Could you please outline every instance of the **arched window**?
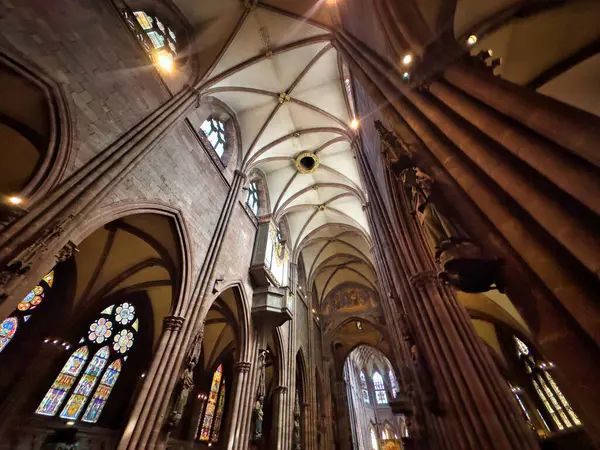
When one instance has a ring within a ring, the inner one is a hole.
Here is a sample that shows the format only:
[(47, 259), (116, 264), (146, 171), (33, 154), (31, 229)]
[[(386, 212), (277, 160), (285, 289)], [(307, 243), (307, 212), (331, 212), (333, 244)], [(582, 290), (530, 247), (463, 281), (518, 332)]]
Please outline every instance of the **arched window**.
[(211, 117), (204, 121), (201, 127), (202, 132), (203, 132), (210, 142), (213, 148), (219, 157), (222, 158), (224, 154), (226, 138), (224, 122)]
[(386, 404), (388, 403), (387, 399), (387, 395), (385, 391), (385, 387), (383, 377), (376, 371), (373, 375), (372, 379), (374, 384), (377, 404)]
[(526, 372), (532, 376), (534, 387), (548, 414), (549, 414), (558, 430), (563, 430), (566, 428), (571, 428), (582, 425), (580, 420), (559, 388), (552, 375), (547, 371), (555, 365), (553, 363), (539, 362), (535, 358), (526, 344), (521, 340), (515, 336), (514, 338), (518, 356), (524, 364)]
[(200, 441), (214, 443), (218, 442), (225, 402), (226, 388), (222, 373), (223, 369), (222, 365), (219, 366), (213, 375), (209, 396), (207, 400), (203, 418), (199, 423), (196, 439)]
[(246, 202), (249, 207), (257, 217), (259, 210), (259, 199), (258, 186), (256, 181), (253, 181), (249, 184), (247, 193)]
[(124, 18), (152, 60), (158, 63), (164, 69), (170, 72), (172, 69), (174, 59), (177, 54), (177, 37), (171, 28), (165, 26), (159, 18), (142, 11), (136, 11), (132, 13), (126, 10), (123, 13)]
[(6, 318), (0, 325), (0, 353), (8, 345), (15, 335), (20, 325), (26, 322), (30, 319), (32, 313), (35, 308), (41, 304), (47, 291), (52, 287), (54, 280), (54, 271), (51, 271), (37, 284), (17, 306), (17, 308), (10, 317)]
[(378, 450), (378, 442), (377, 435), (374, 428), (371, 425), (370, 430), (370, 434), (372, 450)]
[[(69, 393), (71, 394), (67, 402), (60, 412), (60, 419), (77, 420), (81, 418), (82, 422), (96, 423), (121, 372), (123, 363), (127, 358), (127, 354), (133, 345), (139, 326), (135, 308), (132, 304), (126, 302), (116, 306), (112, 305), (104, 309), (96, 320), (91, 323), (86, 336), (80, 340), (81, 347), (74, 351), (37, 408), (36, 414), (55, 417)], [(89, 355), (93, 353), (91, 361), (87, 363)]]
[(366, 378), (363, 372), (361, 370), (360, 375), (360, 379), (361, 389), (363, 397), (363, 399), (366, 404), (370, 404), (369, 395), (367, 385)]
[(392, 369), (390, 368), (388, 372), (388, 374), (392, 391), (393, 397), (396, 398), (399, 391), (399, 388), (397, 380), (394, 373)]

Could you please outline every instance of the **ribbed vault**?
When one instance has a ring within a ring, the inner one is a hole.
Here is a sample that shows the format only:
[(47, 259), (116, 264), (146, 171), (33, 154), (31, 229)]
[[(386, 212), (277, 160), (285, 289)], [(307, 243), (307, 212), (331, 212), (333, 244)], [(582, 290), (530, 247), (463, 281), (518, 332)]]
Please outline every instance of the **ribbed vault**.
[[(234, 0), (222, 2), (229, 5), (228, 14), (239, 13), (239, 19), (220, 55), (212, 64), (202, 83), (203, 95), (219, 98), (235, 112), (241, 130), (243, 163), (241, 168), (246, 174), (257, 168), (264, 174), (271, 206), (270, 215), (289, 232), (288, 241), (294, 261), (303, 258), (311, 290), (314, 282), (320, 299), (341, 282), (354, 281), (375, 288), (375, 275), (370, 257), (369, 230), (363, 207), (366, 201), (352, 147), (356, 132), (350, 128), (353, 117), (348, 80), (339, 55), (331, 43), (332, 36), (326, 27), (261, 3), (254, 8), (244, 8), (243, 4)], [(301, 173), (295, 160), (304, 152), (317, 156), (316, 170)]]

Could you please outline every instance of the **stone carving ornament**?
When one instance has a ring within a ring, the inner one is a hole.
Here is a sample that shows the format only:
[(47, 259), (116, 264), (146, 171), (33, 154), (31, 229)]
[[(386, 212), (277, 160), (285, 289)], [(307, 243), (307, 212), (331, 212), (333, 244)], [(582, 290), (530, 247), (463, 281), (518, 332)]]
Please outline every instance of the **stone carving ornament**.
[[(504, 288), (501, 273), (502, 262), (500, 259), (487, 257), (482, 250), (471, 238), (440, 206), (444, 200), (433, 178), (419, 167), (409, 151), (409, 145), (403, 142), (393, 133), (385, 128), (380, 121), (376, 121), (375, 126), (380, 136), (382, 151), (392, 171), (398, 176), (408, 196), (425, 238), (435, 255), (443, 270), (439, 273), (439, 278), (465, 292), (483, 292), (496, 288), (502, 292)], [(420, 152), (427, 151), (421, 144), (411, 144)]]
[(183, 372), (179, 380), (178, 389), (174, 404), (168, 421), (169, 428), (175, 428), (180, 422), (187, 404), (190, 393), (194, 387), (194, 382), (193, 373), (196, 363), (196, 359), (190, 359), (186, 368)]

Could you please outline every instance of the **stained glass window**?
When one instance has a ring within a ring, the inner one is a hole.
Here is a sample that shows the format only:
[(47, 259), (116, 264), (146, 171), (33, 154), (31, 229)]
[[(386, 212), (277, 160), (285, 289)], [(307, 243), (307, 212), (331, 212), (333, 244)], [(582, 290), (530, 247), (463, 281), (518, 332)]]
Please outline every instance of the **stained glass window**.
[(106, 403), (114, 385), (116, 382), (121, 370), (122, 364), (121, 360), (119, 358), (109, 366), (104, 374), (100, 383), (92, 399), (87, 408), (82, 420), (85, 422), (96, 423)]
[(257, 183), (254, 181), (249, 184), (247, 195), (246, 202), (255, 215), (258, 216), (259, 206), (259, 200), (258, 187)]
[(222, 385), (220, 390), (218, 404), (215, 419), (211, 440), (212, 442), (218, 442), (220, 431), (223, 413), (225, 402), (225, 380), (223, 380)]
[(394, 373), (392, 369), (389, 369), (388, 374), (390, 381), (392, 391), (394, 398), (396, 398), (398, 391), (399, 393), (399, 388), (397, 380)]
[(224, 123), (214, 118), (210, 118), (205, 120), (201, 127), (202, 132), (206, 135), (212, 146), (219, 157), (222, 158), (224, 153), (226, 139)]
[(31, 317), (33, 310), (42, 303), (45, 294), (47, 290), (44, 286), (51, 289), (54, 279), (54, 271), (52, 271), (43, 277), (39, 284), (32, 289), (17, 306), (17, 308), (12, 315), (0, 323), (0, 354), (13, 338), (19, 327), (20, 323), (26, 323)]
[(213, 375), (210, 392), (207, 401), (203, 417), (199, 424), (199, 431), (197, 434), (197, 439), (204, 442), (217, 442), (221, 424), (225, 395), (225, 381), (222, 382), (222, 365), (219, 366)]
[(3, 350), (13, 337), (17, 330), (18, 326), (18, 319), (14, 317), (9, 317), (2, 322), (0, 326), (0, 352)]
[(363, 372), (361, 370), (360, 375), (360, 379), (361, 389), (363, 397), (364, 403), (369, 404), (370, 403), (368, 390), (367, 385), (366, 378)]
[[(104, 309), (98, 318), (90, 324), (86, 336), (79, 341), (88, 343), (74, 352), (38, 407), (35, 413), (54, 417), (70, 392), (70, 396), (60, 413), (61, 418), (77, 421), (83, 413), (82, 422), (97, 423), (122, 369), (123, 362), (127, 359), (126, 353), (133, 347), (135, 333), (139, 330), (139, 323), (135, 316), (135, 307), (127, 302), (116, 305), (112, 305)], [(90, 362), (87, 362), (88, 354), (95, 352)]]
[(533, 377), (533, 384), (537, 394), (551, 418), (558, 431), (582, 425), (580, 420), (565, 397), (552, 376), (547, 370), (555, 365), (551, 363), (538, 363), (528, 347), (524, 342), (515, 336), (514, 338), (518, 354), (524, 365), (525, 372)]
[(37, 414), (49, 416), (54, 416), (57, 412), (65, 397), (72, 387), (78, 375), (79, 375), (87, 360), (89, 351), (87, 346), (83, 346), (76, 350), (70, 357), (41, 402), (36, 411)]
[(78, 419), (86, 401), (95, 386), (97, 381), (105, 366), (110, 355), (108, 346), (102, 348), (95, 354), (76, 387), (74, 392), (59, 416), (65, 419)]
[(150, 15), (143, 11), (138, 11), (132, 12), (128, 10), (123, 10), (122, 14), (135, 36), (140, 42), (152, 60), (157, 61), (160, 57), (169, 59), (172, 61), (177, 54), (177, 41), (175, 33), (156, 17)]
[(382, 377), (378, 372), (374, 372), (373, 377), (373, 381), (375, 389), (376, 399), (378, 404), (387, 404), (387, 395), (385, 391), (385, 385)]

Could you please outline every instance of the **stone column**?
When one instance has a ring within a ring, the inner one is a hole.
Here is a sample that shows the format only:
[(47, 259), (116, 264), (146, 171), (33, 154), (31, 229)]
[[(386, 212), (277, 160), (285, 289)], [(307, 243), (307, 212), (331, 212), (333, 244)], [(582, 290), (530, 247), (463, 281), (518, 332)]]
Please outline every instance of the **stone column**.
[(337, 430), (337, 437), (340, 450), (353, 450), (352, 439), (352, 434), (348, 402), (346, 393), (347, 389), (345, 380), (336, 380), (334, 383), (334, 394), (336, 406)]
[[(446, 194), (456, 200), (454, 206), (472, 222), (479, 222), (478, 214), (461, 197), (462, 193), (454, 192), (453, 182), (463, 189), (470, 199), (497, 229), (500, 236), (505, 239), (512, 248), (507, 249), (505, 243), (492, 235), (481, 234), (483, 239), (490, 239), (489, 243), (512, 264), (505, 269), (512, 278), (511, 291), (520, 291), (521, 296), (528, 291), (517, 287), (527, 279), (531, 285), (530, 293), (521, 299), (521, 310), (527, 312), (532, 323), (541, 323), (543, 335), (537, 336), (546, 354), (556, 362), (567, 375), (566, 392), (574, 394), (571, 398), (576, 400), (587, 428), (593, 434), (593, 424), (598, 416), (598, 397), (600, 393), (592, 380), (600, 375), (598, 366), (590, 362), (597, 360), (598, 351), (589, 341), (589, 336), (597, 336), (597, 317), (594, 294), (572, 274), (570, 267), (540, 240), (540, 236), (530, 229), (530, 224), (515, 216), (507, 206), (461, 159), (456, 150), (441, 140), (434, 129), (391, 85), (375, 68), (354, 49), (342, 48), (342, 52), (369, 93), (377, 104), (391, 103), (387, 118), (409, 143), (420, 150), (413, 157), (431, 161), (430, 154), (437, 160), (432, 167), (436, 178), (448, 180), (448, 174), (452, 181), (444, 186)], [(578, 325), (565, 318), (562, 308), (566, 308), (574, 317)], [(524, 273), (528, 268), (540, 278), (530, 277)], [(545, 289), (551, 290), (555, 295), (544, 295)], [(511, 254), (513, 250), (522, 260), (518, 260)]]
[(156, 142), (170, 130), (180, 119), (197, 106), (199, 98), (195, 90), (188, 88), (172, 98), (136, 125), (67, 179), (48, 195), (28, 207), (29, 212), (2, 230), (0, 236), (0, 317), (7, 317), (23, 297), (54, 265), (60, 251), (68, 241), (71, 233), (85, 218), (89, 212), (107, 196), (113, 187), (123, 180), (144, 157)]
[(273, 440), (275, 443), (275, 450), (287, 450), (284, 444), (285, 430), (285, 418), (286, 416), (285, 412), (287, 403), (287, 394), (288, 390), (286, 386), (281, 385), (276, 388), (274, 393), (273, 420), (274, 427), (273, 431)]
[[(358, 156), (359, 166), (367, 183), (367, 191), (375, 209), (374, 216), (389, 216), (383, 240), (388, 243), (381, 256), (394, 268), (397, 287), (404, 286), (412, 280), (413, 286), (400, 300), (406, 310), (413, 329), (419, 333), (416, 337), (419, 350), (432, 369), (430, 376), (436, 378), (436, 384), (441, 400), (435, 408), (445, 411), (445, 417), (453, 417), (453, 425), (447, 419), (444, 425), (447, 435), (453, 438), (454, 443), (469, 448), (509, 449), (514, 448), (537, 448), (537, 443), (525, 425), (505, 383), (488, 355), (483, 353), (476, 334), (463, 308), (459, 305), (454, 296), (433, 277), (429, 275), (434, 269), (431, 259), (418, 256), (426, 254), (424, 243), (406, 205), (396, 205), (397, 210), (390, 213), (381, 201), (377, 186), (364, 155), (360, 151)], [(395, 190), (395, 186), (389, 186), (389, 190)]]
[[(49, 341), (40, 344), (40, 349), (33, 357), (30, 364), (23, 375), (12, 388), (10, 394), (0, 405), (0, 407), (3, 412), (0, 416), (0, 440), (7, 438), (6, 434), (9, 428), (22, 412), (23, 408), (31, 398), (32, 393), (39, 387), (57, 360), (68, 355), (71, 348), (68, 351), (65, 346)], [(49, 388), (52, 382), (46, 387)]]
[(151, 409), (155, 407), (154, 399), (157, 397), (158, 393), (163, 391), (168, 381), (164, 375), (165, 368), (164, 361), (168, 356), (173, 344), (185, 321), (184, 317), (174, 316), (168, 316), (163, 319), (163, 332), (160, 340), (150, 368), (147, 373), (142, 387), (135, 402), (135, 404), (120, 442), (119, 448), (127, 448), (125, 443), (135, 435), (137, 431), (144, 427), (145, 422)]
[(251, 362), (242, 361), (235, 364), (236, 377), (235, 386), (235, 392), (232, 393), (232, 397), (227, 429), (225, 435), (227, 438), (226, 449), (231, 450), (241, 448), (240, 441), (244, 439), (243, 426), (243, 422), (244, 410), (252, 410), (252, 404), (248, 403), (244, 394), (248, 389), (250, 374), (250, 370), (252, 366)]
[(600, 168), (600, 154), (597, 149), (597, 144), (600, 140), (600, 118), (591, 114), (535, 92), (530, 89), (515, 84), (463, 62), (459, 62), (444, 70), (444, 78), (451, 84), (496, 110), (522, 124)]
[(193, 290), (190, 301), (181, 301), (177, 312), (186, 318), (183, 328), (165, 343), (164, 355), (157, 364), (161, 368), (159, 372), (164, 381), (159, 391), (154, 390), (153, 395), (144, 399), (144, 405), (133, 414), (118, 447), (119, 450), (130, 449), (141, 449), (154, 448), (160, 440), (166, 438), (163, 426), (167, 416), (173, 390), (178, 380), (178, 375), (186, 356), (199, 333), (202, 333), (204, 316), (208, 311), (210, 305), (202, 300), (207, 294), (211, 282), (214, 278), (215, 264), (219, 256), (230, 219), (245, 176), (242, 172), (236, 170), (232, 185), (222, 211)]

